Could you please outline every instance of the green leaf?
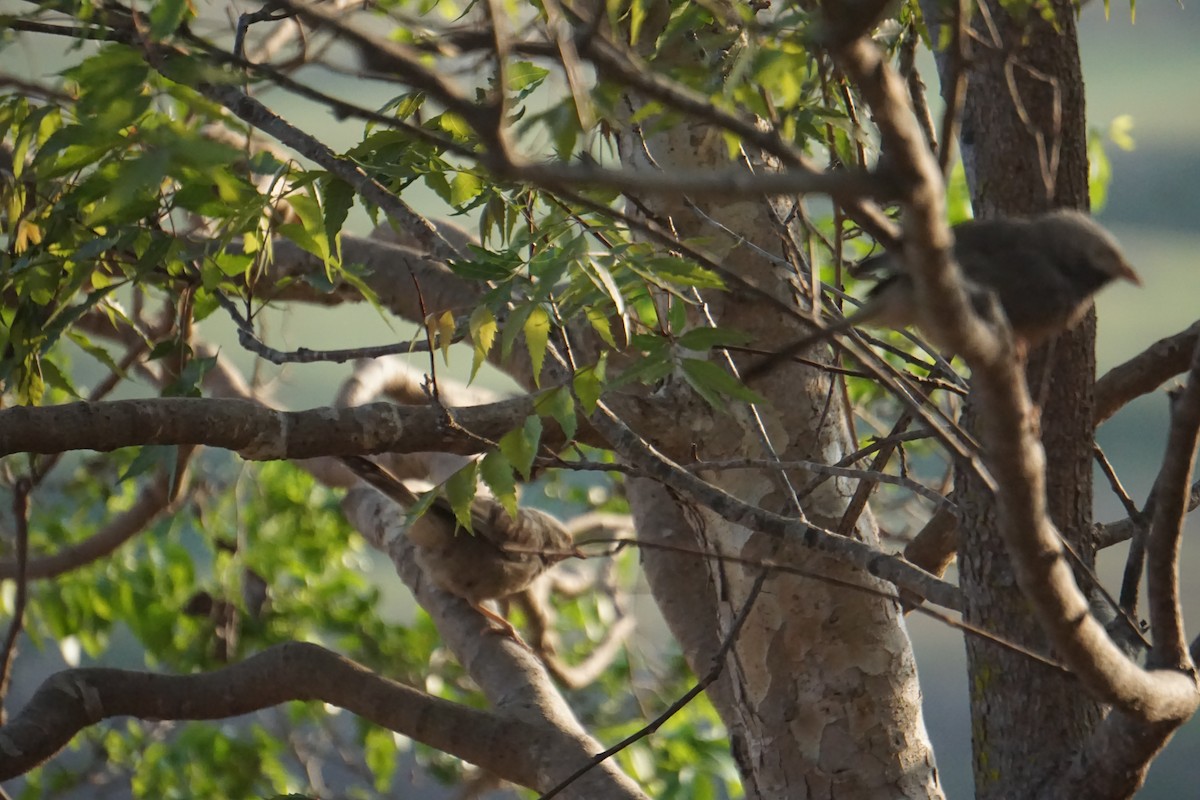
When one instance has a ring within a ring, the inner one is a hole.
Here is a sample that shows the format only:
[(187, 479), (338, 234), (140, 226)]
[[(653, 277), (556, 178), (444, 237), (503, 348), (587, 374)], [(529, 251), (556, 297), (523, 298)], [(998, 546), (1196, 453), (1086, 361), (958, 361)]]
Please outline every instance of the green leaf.
[(540, 387), (540, 375), (543, 365), (551, 327), (550, 315), (540, 306), (534, 306), (530, 311), (523, 327), (527, 348), (531, 358), (534, 383)]
[(577, 429), (574, 401), (567, 386), (560, 386), (536, 398), (535, 403), (535, 408), (539, 416), (550, 417), (556, 421), (562, 429), (568, 440), (573, 438)]
[[(598, 288), (612, 301), (618, 317), (622, 323), (625, 341), (628, 341), (631, 335), (630, 328), (630, 321), (626, 306), (625, 300), (611, 272), (599, 261), (584, 258), (580, 263), (581, 268)], [(604, 328), (608, 332), (608, 323), (605, 319)], [(610, 332), (607, 341), (613, 339)], [(593, 310), (589, 308), (589, 319)]]
[(521, 428), (510, 431), (501, 438), (498, 444), (500, 450), (525, 480), (529, 480), (543, 429), (542, 423), (538, 415), (530, 415)]
[(590, 415), (595, 412), (597, 404), (602, 392), (606, 368), (607, 355), (605, 352), (594, 366), (579, 370), (574, 377), (573, 386), (585, 414)]
[(514, 343), (534, 307), (527, 304), (517, 306), (511, 311), (501, 331), (501, 358), (506, 361), (511, 356)]
[(449, 202), (456, 207), (460, 207), (470, 202), (480, 195), (484, 187), (483, 182), (479, 176), (468, 172), (458, 172), (450, 183), (449, 192)]
[(76, 399), (82, 399), (82, 395), (77, 391), (67, 374), (63, 373), (51, 359), (45, 358), (40, 360), (41, 371), (45, 384), (51, 388), (57, 389)]
[(687, 331), (678, 338), (678, 342), (681, 346), (694, 351), (706, 351), (714, 347), (744, 345), (754, 338), (742, 331), (717, 327), (698, 327)]
[(472, 461), (452, 475), (444, 484), (445, 495), (460, 526), (470, 532), (474, 533), (471, 522), (471, 506), (477, 492), (477, 483), (478, 465), (477, 461)]
[(515, 519), (518, 511), (514, 473), (512, 464), (500, 450), (494, 450), (488, 452), (480, 462), (479, 472), (484, 482), (511, 517)]
[(324, 203), (323, 210), (324, 232), (329, 242), (336, 242), (355, 200), (355, 192), (352, 186), (343, 180), (334, 178), (326, 182), (324, 189)]
[(141, 447), (133, 461), (118, 478), (118, 483), (131, 479), (147, 472), (156, 467), (169, 464), (174, 464), (177, 458), (178, 448), (173, 445), (150, 445)]
[(159, 39), (164, 38), (173, 33), (189, 15), (190, 0), (158, 0), (150, 6), (149, 16), (151, 24), (150, 29), (152, 37)]
[(518, 61), (508, 65), (507, 73), (508, 91), (518, 93), (522, 97), (542, 83), (549, 74), (549, 70), (526, 61)]
[(713, 362), (696, 359), (685, 358), (680, 361), (685, 379), (712, 407), (720, 409), (724, 407), (723, 397), (728, 397), (752, 403), (765, 402), (759, 395), (743, 385), (727, 371)]
[[(611, 328), (608, 317), (603, 310), (595, 307), (589, 307), (585, 309), (585, 313), (591, 325), (596, 332), (607, 345), (613, 348), (617, 348), (618, 346), (612, 334)], [(626, 341), (629, 341), (629, 331), (626, 325)], [(628, 315), (622, 317), (623, 322), (628, 322)]]
[(679, 286), (693, 286), (699, 288), (723, 289), (725, 285), (723, 280), (714, 272), (687, 260), (663, 256), (643, 260), (639, 262), (629, 261), (627, 267), (661, 288), (673, 288)]

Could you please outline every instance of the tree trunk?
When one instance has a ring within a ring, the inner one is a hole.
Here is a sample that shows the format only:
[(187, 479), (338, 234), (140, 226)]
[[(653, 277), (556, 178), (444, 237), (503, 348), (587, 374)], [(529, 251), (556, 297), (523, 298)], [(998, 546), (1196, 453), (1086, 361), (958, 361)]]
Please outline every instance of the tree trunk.
[[(1073, 6), (1065, 2), (1054, 2), (1058, 29), (1031, 13), (1015, 20), (996, 2), (985, 3), (992, 26), (977, 12), (973, 25), (981, 41), (973, 41), (961, 133), (963, 159), (977, 218), (1029, 214), (1057, 207), (1088, 207), (1086, 134), (1083, 91)], [(1101, 718), (1102, 710), (1075, 682), (1023, 656), (976, 637), (966, 637), (977, 798), (1031, 797), (1047, 776), (1061, 770)], [(1047, 491), (1051, 518), (1089, 565), (1094, 557), (1090, 542), (1092, 503), (1091, 471), (1095, 317), (1093, 311), (1079, 327), (1030, 355), (1027, 375), (1032, 392), (1042, 408), (1042, 437), (1047, 456)], [(1043, 653), (1047, 642), (1018, 589), (996, 522), (994, 499), (978, 479), (962, 470), (955, 479), (961, 512), (959, 558), (967, 621)], [(943, 87), (948, 86), (950, 59), (939, 59)], [(974, 421), (975, 407), (968, 401), (963, 420), (969, 427)]]
[[(768, 578), (709, 695), (730, 733), (748, 798), (936, 798), (942, 796), (923, 719), (914, 656), (897, 603), (813, 578), (778, 573)], [(772, 449), (782, 459), (808, 459), (832, 464), (852, 449), (842, 395), (828, 371), (789, 364), (753, 386), (771, 402), (756, 413), (746, 408), (732, 415), (709, 408), (675, 375), (654, 394), (677, 402), (674, 429), (691, 431), (691, 451), (668, 451), (681, 461), (761, 458)], [(707, 674), (735, 618), (750, 597), (761, 568), (646, 549), (642, 561), (654, 596), (696, 674)], [(648, 539), (748, 559), (775, 559), (839, 581), (887, 591), (892, 587), (861, 572), (787, 542), (731, 524), (705, 509), (696, 508), (656, 486), (634, 481), (629, 494), (640, 534)], [(681, 239), (701, 238), (727, 268), (793, 304), (793, 285), (769, 257), (742, 242), (775, 243), (773, 257), (784, 260), (780, 220), (788, 216), (765, 201), (699, 202), (691, 208), (677, 198), (641, 197), (637, 206), (668, 222)], [(806, 516), (813, 524), (835, 529), (857, 484), (832, 479), (798, 505), (777, 471), (730, 470), (703, 473), (706, 479), (744, 500), (781, 513)], [(622, 138), (621, 154), (625, 167), (686, 173), (728, 166), (726, 141), (705, 125), (679, 125), (644, 136), (632, 130)], [(793, 316), (744, 291), (710, 292), (692, 321), (750, 332), (760, 347), (771, 348), (802, 334)], [(673, 433), (662, 431), (662, 414), (629, 421), (642, 434), (666, 450)], [(869, 511), (861, 516), (852, 534), (877, 546), (877, 528)], [(811, 476), (794, 470), (786, 473), (792, 487), (803, 486)], [(672, 58), (690, 57), (681, 47)], [(718, 220), (732, 236), (711, 223)]]

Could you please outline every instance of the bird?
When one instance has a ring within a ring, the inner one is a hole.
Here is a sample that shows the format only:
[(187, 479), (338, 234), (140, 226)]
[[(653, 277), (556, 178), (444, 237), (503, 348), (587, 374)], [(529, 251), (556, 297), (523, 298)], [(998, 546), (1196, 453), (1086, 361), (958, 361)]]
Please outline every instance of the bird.
[[(1061, 209), (1035, 216), (966, 221), (954, 227), (954, 255), (961, 268), (969, 295), (978, 311), (987, 308), (990, 293), (998, 300), (1021, 351), (1033, 348), (1076, 325), (1090, 307), (1095, 293), (1114, 280), (1125, 280), (1141, 286), (1141, 278), (1127, 262), (1116, 239), (1088, 215), (1075, 210)], [(799, 352), (819, 342), (857, 326), (904, 328), (917, 324), (917, 307), (912, 277), (905, 272), (901, 253), (889, 252), (863, 260), (852, 272), (858, 276), (881, 276), (861, 307), (844, 319), (816, 333), (793, 342), (747, 369), (743, 379), (758, 378)]]
[[(486, 600), (502, 600), (525, 590), (542, 574), (556, 563), (578, 555), (571, 535), (558, 519), (542, 511), (526, 507), (519, 508), (515, 519), (498, 500), (478, 495), (470, 505), (471, 532), (463, 530), (449, 502), (439, 495), (432, 500), (424, 514), (410, 523), (405, 535), (416, 547), (417, 561), (435, 584), (445, 591), (464, 599), (482, 614), (519, 642), (523, 642), (509, 621), (482, 605)], [(421, 501), (400, 480), (369, 459), (359, 456), (346, 456), (339, 459), (358, 476), (408, 511)]]

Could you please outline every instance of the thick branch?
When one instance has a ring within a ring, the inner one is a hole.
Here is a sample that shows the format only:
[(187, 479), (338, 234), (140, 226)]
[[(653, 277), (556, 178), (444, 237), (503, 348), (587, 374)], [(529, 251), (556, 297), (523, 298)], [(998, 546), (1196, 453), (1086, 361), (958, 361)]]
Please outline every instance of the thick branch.
[(530, 723), (471, 708), (431, 696), (378, 675), (349, 660), (313, 644), (296, 642), (275, 646), (240, 663), (210, 673), (176, 676), (103, 668), (71, 669), (50, 676), (16, 718), (0, 729), (0, 781), (21, 775), (57, 753), (83, 728), (113, 717), (128, 716), (149, 720), (211, 720), (237, 716), (295, 700), (320, 701), (343, 708), (370, 721), (457, 756), (521, 785), (537, 786), (534, 751), (550, 746), (548, 732)]
[(535, 413), (533, 396), (524, 396), (488, 405), (449, 409), (432, 406), (400, 406), (381, 402), (352, 408), (318, 408), (302, 411), (280, 411), (247, 400), (196, 398), (159, 398), (0, 409), (0, 456), (21, 452), (54, 453), (76, 450), (110, 451), (123, 447), (143, 445), (206, 445), (232, 450), (248, 460), (296, 459), (328, 455), (364, 455), (385, 452), (445, 451), (463, 454), (478, 453)]

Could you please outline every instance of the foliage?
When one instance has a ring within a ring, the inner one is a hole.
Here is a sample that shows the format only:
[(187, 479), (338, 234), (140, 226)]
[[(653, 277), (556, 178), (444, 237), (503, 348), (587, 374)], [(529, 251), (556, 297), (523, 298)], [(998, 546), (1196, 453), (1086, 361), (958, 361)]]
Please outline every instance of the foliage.
[[(81, 2), (43, 5), (4, 19), (26, 35), (69, 40), (68, 64), (42, 89), (0, 97), (0, 138), (12, 159), (0, 187), (0, 380), (5, 404), (42, 405), (105, 397), (119, 386), (126, 395), (199, 397), (220, 359), (200, 353), (200, 326), (226, 326), (233, 307), (257, 325), (268, 308), (354, 299), (388, 319), (396, 311), (371, 266), (345, 257), (346, 238), (392, 218), (422, 192), (436, 214), (474, 222), (474, 243), (446, 261), (445, 268), (476, 292), (473, 306), (423, 314), (421, 336), (448, 360), (452, 342), (466, 340), (472, 380), (527, 359), (538, 396), (534, 412), (438, 487), (466, 528), (479, 483), (515, 514), (518, 484), (531, 482), (566, 511), (625, 510), (619, 474), (602, 472), (614, 459), (575, 442), (604, 392), (655, 391), (674, 377), (720, 412), (763, 400), (732, 372), (726, 354), (752, 345), (747, 333), (713, 323), (700, 292), (754, 293), (724, 259), (733, 248), (711, 236), (677, 234), (640, 204), (642, 197), (600, 181), (532, 180), (519, 171), (530, 164), (585, 169), (618, 161), (614, 129), (626, 123), (646, 136), (680, 126), (686, 101), (705, 106), (727, 157), (713, 171), (744, 165), (756, 148), (736, 119), (770, 119), (780, 140), (837, 170), (871, 167), (879, 158), (852, 86), (813, 53), (818, 21), (798, 3), (761, 20), (744, 4), (673, 2), (659, 21), (648, 3), (608, 4), (610, 28), (627, 32), (628, 61), (659, 81), (635, 110), (626, 106), (631, 81), (594, 58), (595, 83), (576, 93), (569, 49), (501, 52), (502, 71), (461, 62), (496, 55), (457, 22), (479, 12), (475, 4), (423, 0), (376, 3), (357, 28), (382, 30), (423, 72), (334, 28), (317, 32), (319, 47), (292, 48), (312, 71), (233, 52), (233, 37), (191, 3), (172, 0), (141, 9)], [(177, 674), (213, 669), (286, 640), (318, 641), (382, 674), (464, 704), (485, 705), (466, 673), (444, 650), (428, 616), (397, 614), (392, 569), (347, 525), (335, 493), (292, 464), (245, 464), (229, 454), (148, 448), (61, 460), (11, 458), (4, 468), (47, 478), (30, 522), (32, 551), (51, 552), (81, 542), (130, 505), (150, 480), (178, 481), (180, 461), (191, 457), (184, 502), (109, 555), (32, 586), (25, 628), (36, 646), (74, 663), (134, 663)], [(391, 792), (409, 755), (440, 780), (462, 778), (461, 764), (443, 754), (311, 704), (294, 704), (236, 724), (111, 723), (88, 730), (69, 759), (28, 775), (25, 797), (49, 795), (85, 780), (125, 781), (137, 797), (250, 796), (309, 791), (306, 759), (337, 766), (352, 797)], [(733, 797), (741, 791), (719, 718), (703, 698), (620, 755), (621, 764), (655, 798)], [(694, 680), (674, 652), (648, 667), (632, 647), (570, 700), (583, 723), (606, 743), (632, 734)], [(843, 267), (871, 251), (863, 233), (843, 216), (819, 208), (804, 215), (792, 257), (776, 266), (787, 281), (816, 273), (837, 289), (857, 289)], [(615, 618), (611, 600), (595, 594), (554, 601), (565, 660), (582, 659)], [(372, 107), (341, 98), (327, 86), (352, 65), (325, 47), (337, 34), (352, 45), (389, 93)], [(886, 364), (923, 379), (939, 368), (908, 340), (894, 335)], [(893, 411), (895, 401), (873, 381), (850, 376), (847, 396), (859, 405)], [(356, 124), (356, 141), (336, 149), (313, 134), (329, 111)], [(546, 442), (555, 427), (566, 435), (559, 459), (592, 459), (586, 479), (546, 461)], [(299, 274), (278, 271), (274, 251), (286, 241), (314, 258), (320, 268)], [(251, 106), (285, 91), (306, 99), (302, 112), (282, 121)], [(927, 34), (914, 3), (905, 3), (888, 48)], [(509, 4), (513, 19), (550, 30), (555, 3)], [(969, 205), (960, 169), (948, 186), (951, 215), (958, 222)], [(556, 346), (581, 330), (593, 345), (556, 363)], [(515, 154), (505, 154), (479, 109), (496, 111)], [(635, 558), (626, 552), (614, 567), (626, 592), (637, 581)], [(449, 72), (464, 86), (458, 96), (438, 89)], [(628, 689), (632, 673), (648, 687), (635, 698)], [(1101, 203), (1108, 173), (1093, 175)], [(265, 145), (263, 131), (289, 147)]]

